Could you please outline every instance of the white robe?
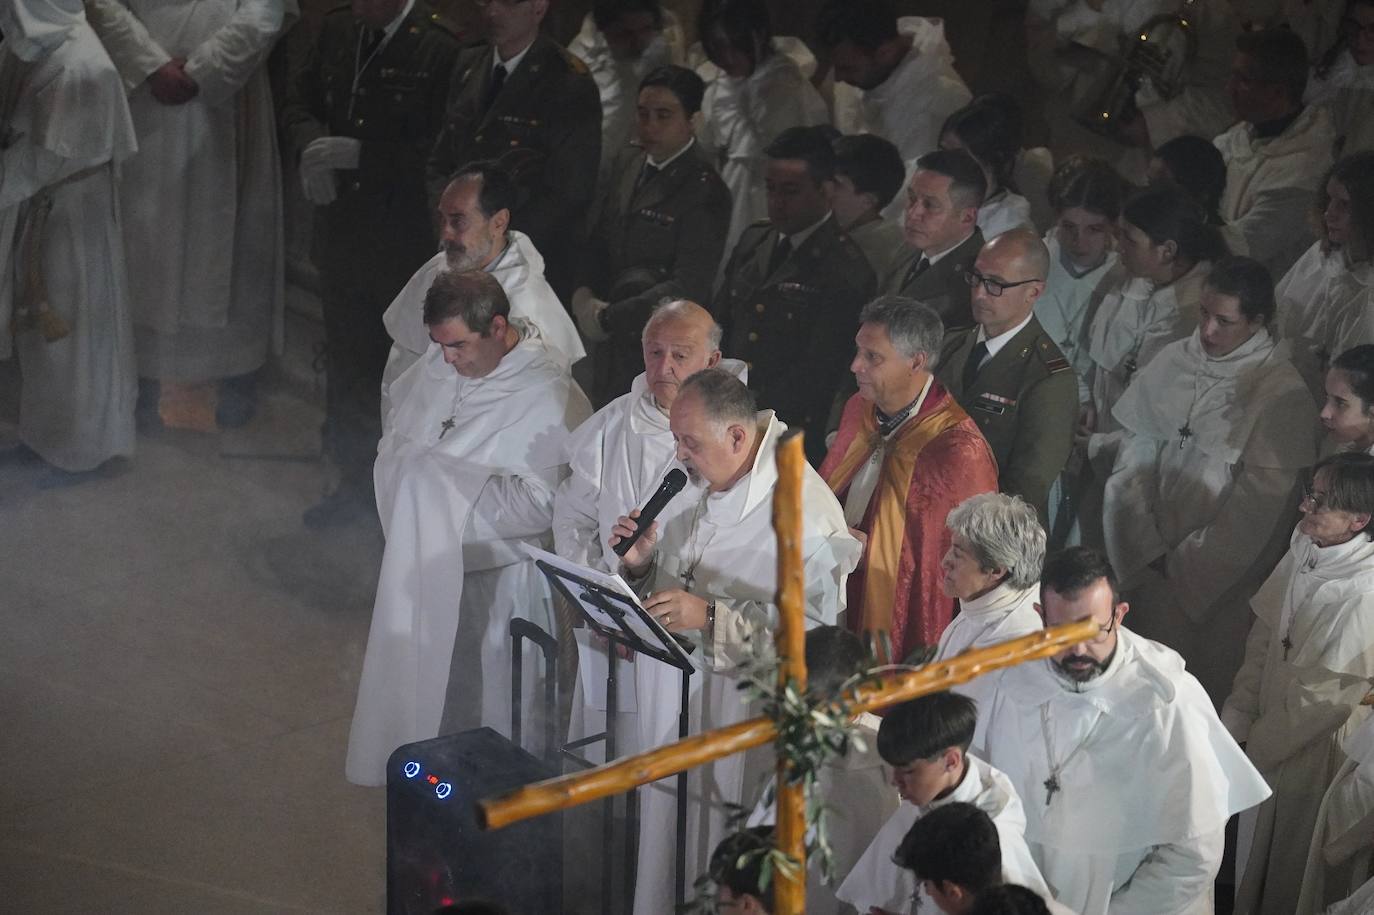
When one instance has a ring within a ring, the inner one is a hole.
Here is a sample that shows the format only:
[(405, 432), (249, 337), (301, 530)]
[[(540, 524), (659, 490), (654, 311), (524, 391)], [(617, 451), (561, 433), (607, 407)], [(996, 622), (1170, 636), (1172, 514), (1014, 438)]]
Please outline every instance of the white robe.
[[(777, 481), (776, 444), (785, 427), (769, 410), (758, 414), (762, 440), (751, 471), (724, 493), (707, 492), (690, 510), (681, 512), (662, 528), (650, 581), (652, 592), (682, 587), (685, 570), (697, 559), (691, 593), (717, 601), (714, 637), (708, 640), (700, 630), (689, 634), (696, 647), (689, 691), (689, 734), (742, 721), (751, 712), (737, 687), (733, 669), (759, 652), (770, 652), (776, 623), (776, 535), (771, 522), (772, 495)], [(803, 481), (803, 557), (805, 566), (807, 626), (834, 624), (843, 609), (846, 577), (857, 564), (861, 547), (850, 535), (837, 499), (815, 471), (806, 466)], [(640, 788), (641, 823), (635, 903), (636, 915), (661, 915), (674, 897), (675, 871), (676, 776)], [(704, 871), (715, 845), (726, 836), (727, 804), (738, 804), (758, 787), (745, 785), (745, 757), (738, 754), (692, 770), (688, 776), (687, 887)], [(666, 665), (636, 664), (641, 749), (645, 750), (677, 740), (681, 675)]]
[(816, 67), (815, 57), (798, 38), (774, 37), (772, 53), (758, 64), (750, 77), (732, 78), (708, 61), (696, 69), (707, 84), (698, 139), (720, 173), (732, 199), (731, 217), (726, 239), (724, 264), (743, 230), (751, 224), (767, 217), (764, 149), (787, 127), (820, 125), (829, 119), (825, 103), (809, 80)]
[[(1169, 345), (1142, 372), (1116, 405), (1115, 415), (1124, 430), (1105, 492), (1104, 526), (1106, 551), (1123, 584), (1147, 609), (1137, 616), (1137, 630), (1176, 649), (1216, 702), (1221, 702), (1242, 659), (1244, 638), (1250, 622), (1248, 600), (1274, 567), (1291, 526), (1296, 474), (1316, 460), (1315, 407), (1283, 344), (1276, 345), (1263, 329), (1230, 354), (1219, 359), (1205, 356), (1198, 334)], [(1165, 556), (1167, 578), (1147, 566)]]
[[(544, 258), (524, 233), (510, 230), (505, 251), (487, 269), (501, 285), (510, 301), (510, 317), (525, 320), (538, 328), (543, 339), (568, 364), (576, 363), (586, 353), (573, 321), (544, 277)], [(447, 269), (446, 255), (441, 250), (418, 269), (388, 307), (383, 316), (383, 322), (393, 341), (382, 379), (382, 417), (386, 418), (392, 398), (389, 393), (392, 383), (427, 351), (431, 341), (423, 318), (424, 298), (435, 278)]]
[(1332, 161), (1334, 135), (1326, 109), (1309, 105), (1287, 129), (1274, 138), (1256, 139), (1253, 126), (1241, 121), (1213, 140), (1227, 164), (1227, 181), (1218, 214), (1244, 237), (1250, 256), (1264, 264), (1275, 278), (1283, 275), (1297, 260), (1313, 239), (1309, 216), (1316, 191)]
[(915, 908), (921, 912), (938, 911), (922, 885), (918, 886), (914, 874), (893, 862), (893, 855), (913, 824), (932, 810), (954, 802), (971, 803), (988, 814), (997, 830), (1001, 847), (1003, 876), (1006, 882), (1020, 884), (1044, 896), (1050, 892), (1028, 847), (1025, 834), (1026, 818), (1021, 799), (1008, 776), (977, 756), (966, 754), (966, 775), (951, 793), (923, 807), (903, 802), (877, 833), (838, 891), (838, 898), (865, 914), (873, 906), (895, 913), (909, 911), (915, 898), (919, 900)]
[[(72, 472), (91, 470), (113, 457), (133, 455), (135, 443), (134, 410), (137, 392), (134, 344), (115, 184), (117, 167), (137, 150), (133, 126), (118, 74), (93, 31), (84, 21), (73, 23), (64, 41), (33, 63), (16, 58), (10, 40), (0, 45), (0, 85), (19, 85), (0, 157), (0, 339), (0, 359), (17, 350), (22, 378), (19, 427), (20, 440), (54, 466)], [(13, 308), (37, 303), (15, 301), (24, 291), (25, 259), (15, 250), (33, 222), (31, 211), (46, 200), (51, 207), (36, 256), (50, 309), (71, 328), (65, 338), (48, 343), (35, 328), (10, 337)]]
[(1293, 361), (1319, 401), (1324, 400), (1323, 377), (1325, 365), (1333, 355), (1328, 349), (1332, 329), (1336, 324), (1336, 313), (1344, 314), (1347, 310), (1333, 301), (1333, 295), (1339, 294), (1340, 284), (1336, 281), (1348, 270), (1340, 250), (1324, 251), (1322, 241), (1313, 243), (1278, 282), (1275, 288), (1277, 311), (1275, 324), (1280, 338), (1288, 342)]
[(1093, 363), (1088, 350), (1084, 324), (1089, 312), (1089, 304), (1097, 287), (1118, 261), (1117, 252), (1109, 252), (1102, 265), (1080, 276), (1072, 275), (1063, 262), (1062, 251), (1055, 232), (1051, 230), (1044, 239), (1050, 254), (1050, 268), (1043, 293), (1036, 301), (1034, 307), (1035, 314), (1045, 331), (1056, 343), (1073, 368), (1078, 382), (1080, 403), (1090, 403), (1089, 381)]
[[(1017, 590), (1004, 582), (982, 597), (958, 603), (958, 611), (940, 637), (935, 655), (931, 663), (950, 659), (966, 651), (986, 647), (1041, 630), (1044, 623), (1034, 607), (1039, 598), (1038, 586)], [(985, 677), (980, 677), (952, 689), (980, 701), (984, 698), (985, 689), (991, 681)]]
[[(280, 342), (284, 291), (282, 185), (276, 123), (265, 62), (277, 39), (298, 15), (296, 0), (90, 0), (86, 9), (124, 79), (141, 151), (123, 172), (120, 191), (141, 376), (195, 383), (252, 372), (264, 363), (270, 342)], [(183, 105), (164, 105), (153, 98), (146, 77), (175, 57), (186, 57), (186, 72), (200, 87), (197, 96)]]
[(1256, 616), (1246, 646), (1245, 660), (1222, 711), (1222, 720), (1276, 793), (1261, 806), (1242, 815), (1242, 836), (1254, 835), (1248, 859), (1239, 857), (1238, 911), (1283, 915), (1294, 912), (1321, 799), (1344, 759), (1340, 742), (1370, 714), (1360, 703), (1374, 678), (1374, 543), (1362, 534), (1343, 544), (1320, 548), (1307, 536), (1295, 530), (1289, 552), (1251, 601)]
[[(817, 858), (809, 856), (806, 894), (807, 915), (845, 915), (850, 911), (837, 896), (837, 889), (856, 865), (880, 828), (899, 808), (900, 798), (888, 779), (883, 762), (876, 750), (876, 739), (881, 719), (870, 713), (863, 713), (858, 720), (858, 734), (864, 745), (862, 752), (852, 746), (846, 755), (833, 759), (818, 772), (817, 791), (826, 809), (827, 836), (832, 852), (833, 884), (825, 883)], [(747, 827), (775, 824), (776, 804), (768, 801), (775, 778), (747, 821)]]
[[(1204, 692), (1174, 652), (1118, 626), (1118, 645), (1106, 672), (1087, 683), (1075, 684), (1056, 675), (1049, 660), (1031, 662), (991, 675), (997, 680), (981, 710), (974, 750), (1006, 774), (1025, 802), (1027, 844), (1054, 897), (1079, 915), (1154, 913), (1211, 915), (1212, 886), (1222, 860), (1224, 827), (1230, 816), (1262, 801), (1270, 791), (1220, 722)], [(1059, 767), (1059, 790), (1047, 806), (1045, 783), (1051, 774), (1048, 744)]]
[(1348, 48), (1341, 51), (1325, 78), (1319, 78), (1314, 72), (1309, 78), (1304, 100), (1308, 104), (1320, 105), (1326, 109), (1331, 118), (1340, 156), (1374, 149), (1374, 64), (1357, 65)]
[(1374, 717), (1366, 717), (1363, 723), (1346, 738), (1341, 747), (1345, 759), (1322, 800), (1318, 812), (1316, 826), (1307, 855), (1300, 897), (1296, 910), (1297, 915), (1314, 915), (1354, 891), (1374, 873), (1374, 794)]
[[(374, 473), (379, 513), (387, 540), (349, 743), (346, 776), (357, 785), (384, 785), (387, 757), (400, 745), (439, 734), (484, 725), (508, 734), (510, 722), (509, 621), (516, 616), (531, 619), (550, 632), (548, 589), (521, 547), (525, 543), (547, 546), (554, 490), (564, 474), (567, 433), (590, 414), (590, 406), (559, 357), (551, 354), (533, 327), (517, 321), (523, 339), (485, 378), (465, 379), (448, 366), (437, 343), (393, 385), (394, 409), (382, 439)], [(441, 424), (450, 418), (457, 423), (445, 433)]]
[[(843, 82), (834, 86), (835, 126), (844, 134), (869, 133), (887, 139), (896, 146), (905, 164), (908, 184), (918, 158), (938, 148), (940, 129), (948, 116), (971, 101), (972, 95), (954, 68), (953, 54), (945, 37), (943, 20), (908, 15), (898, 19), (898, 31), (912, 39), (912, 47), (884, 83), (866, 92)], [(905, 196), (900, 192), (882, 212), (885, 217), (900, 224), (905, 207)]]
[(977, 217), (977, 225), (986, 240), (990, 240), (1007, 231), (1017, 228), (1035, 229), (1031, 216), (1031, 207), (1029, 201), (1023, 196), (1003, 188), (988, 199), (980, 206)]

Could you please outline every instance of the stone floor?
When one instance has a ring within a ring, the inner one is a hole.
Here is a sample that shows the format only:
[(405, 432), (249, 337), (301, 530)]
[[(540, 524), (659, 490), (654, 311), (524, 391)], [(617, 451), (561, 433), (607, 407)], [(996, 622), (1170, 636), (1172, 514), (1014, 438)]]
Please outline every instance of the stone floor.
[(342, 777), (342, 763), (381, 549), (376, 524), (320, 535), (303, 529), (300, 512), (320, 496), (327, 482), (317, 457), (320, 411), (311, 399), (282, 384), (265, 390), (261, 413), (246, 430), (214, 436), (164, 431), (140, 436), (136, 458), (95, 480), (53, 489), (45, 466), (2, 446), (13, 437), (13, 364), (0, 364), (0, 581), (0, 911), (18, 913), (357, 913), (382, 911), (384, 891), (384, 798), (381, 790), (352, 787)]

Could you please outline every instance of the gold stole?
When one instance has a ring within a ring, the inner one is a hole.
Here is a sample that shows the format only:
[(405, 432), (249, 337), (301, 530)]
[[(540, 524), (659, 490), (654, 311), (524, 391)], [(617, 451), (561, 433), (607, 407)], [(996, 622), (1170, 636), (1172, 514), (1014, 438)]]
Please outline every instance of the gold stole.
[[(863, 606), (863, 629), (869, 631), (890, 631), (902, 549), (906, 533), (907, 502), (917, 460), (924, 447), (938, 436), (967, 419), (967, 414), (948, 392), (942, 391), (945, 401), (923, 417), (909, 421), (886, 446), (879, 478), (873, 497), (877, 502), (866, 549)], [(844, 456), (826, 482), (835, 494), (841, 492), (873, 452), (883, 444), (878, 432), (875, 407), (870, 402), (861, 417), (861, 429), (853, 438)]]

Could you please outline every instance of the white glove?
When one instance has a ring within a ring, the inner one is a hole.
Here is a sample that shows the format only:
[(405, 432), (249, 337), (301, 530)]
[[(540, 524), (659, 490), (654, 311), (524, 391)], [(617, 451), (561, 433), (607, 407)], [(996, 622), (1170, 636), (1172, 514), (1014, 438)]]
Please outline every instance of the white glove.
[(596, 298), (588, 287), (579, 287), (572, 296), (572, 309), (579, 328), (587, 341), (594, 343), (605, 341), (609, 337), (602, 329), (597, 319), (600, 312), (608, 306), (606, 302)]
[(338, 136), (326, 136), (318, 138), (307, 145), (301, 155), (302, 168), (354, 169), (358, 167), (362, 142), (355, 138)]

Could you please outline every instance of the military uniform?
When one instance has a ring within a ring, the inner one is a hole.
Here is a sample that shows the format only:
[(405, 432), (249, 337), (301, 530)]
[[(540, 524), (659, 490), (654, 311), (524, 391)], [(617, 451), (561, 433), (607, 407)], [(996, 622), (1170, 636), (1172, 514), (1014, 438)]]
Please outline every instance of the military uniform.
[(747, 227), (732, 253), (711, 310), (726, 332), (726, 355), (749, 363), (749, 386), (755, 391), (761, 408), (772, 408), (788, 425), (805, 429), (807, 457), (817, 466), (825, 455), (825, 427), (838, 386), (853, 354), (860, 310), (875, 295), (876, 279), (862, 251), (838, 228), (832, 215), (771, 272), (768, 266), (782, 236), (767, 220)]
[(964, 370), (979, 336), (978, 326), (947, 335), (938, 364), (937, 379), (951, 392), (974, 420), (990, 445), (999, 466), (999, 487), (1002, 492), (1019, 495), (1036, 508), (1044, 525), (1046, 519), (1049, 488), (1066, 463), (1071, 450), (1078, 413), (1077, 383), (1067, 360), (1033, 315), (1028, 324), (1013, 336), (996, 354), (984, 361), (972, 383), (966, 390), (963, 383)]
[(972, 235), (908, 281), (912, 268), (921, 256), (920, 252), (909, 249), (896, 260), (891, 271), (884, 279), (883, 288), (885, 292), (916, 299), (930, 306), (939, 314), (946, 329), (951, 330), (969, 327), (974, 323), (971, 308), (971, 290), (962, 273), (972, 267), (977, 256), (984, 245), (984, 238), (976, 227)]
[(495, 53), (486, 43), (464, 50), (454, 71), (443, 126), (428, 161), (428, 182), (431, 201), (436, 203), (451, 174), (474, 160), (498, 160), (512, 172), (522, 192), (511, 225), (529, 236), (546, 260), (546, 275), (560, 296), (569, 295), (588, 210), (593, 206), (600, 158), (601, 108), (597, 87), (584, 62), (543, 35), (536, 38), (514, 71), (509, 74), (488, 108), (483, 108), (493, 76)]
[(311, 256), (319, 271), (327, 350), (327, 402), (326, 445), (347, 476), (363, 476), (368, 487), (379, 429), (379, 385), (391, 341), (382, 323), (383, 312), (414, 271), (435, 252), (435, 236), (425, 189), (425, 161), (441, 125), (449, 82), (461, 47), (458, 38), (423, 0), (418, 0), (391, 38), (369, 55), (367, 29), (354, 19), (347, 4), (326, 14), (315, 46), (293, 70), (280, 120), (295, 158), (315, 139), (326, 136), (349, 136), (361, 141), (358, 169), (336, 171), (337, 199), (315, 209)]
[(684, 298), (703, 303), (710, 300), (711, 286), (721, 261), (732, 206), (727, 188), (696, 143), (655, 174), (646, 175), (647, 154), (641, 149), (628, 150), (619, 157), (591, 235), (585, 272), (580, 282), (609, 303), (600, 320), (611, 338), (602, 345), (597, 358), (597, 401), (602, 404), (628, 391), (635, 376), (643, 371), (641, 333), (654, 306), (664, 298)]

